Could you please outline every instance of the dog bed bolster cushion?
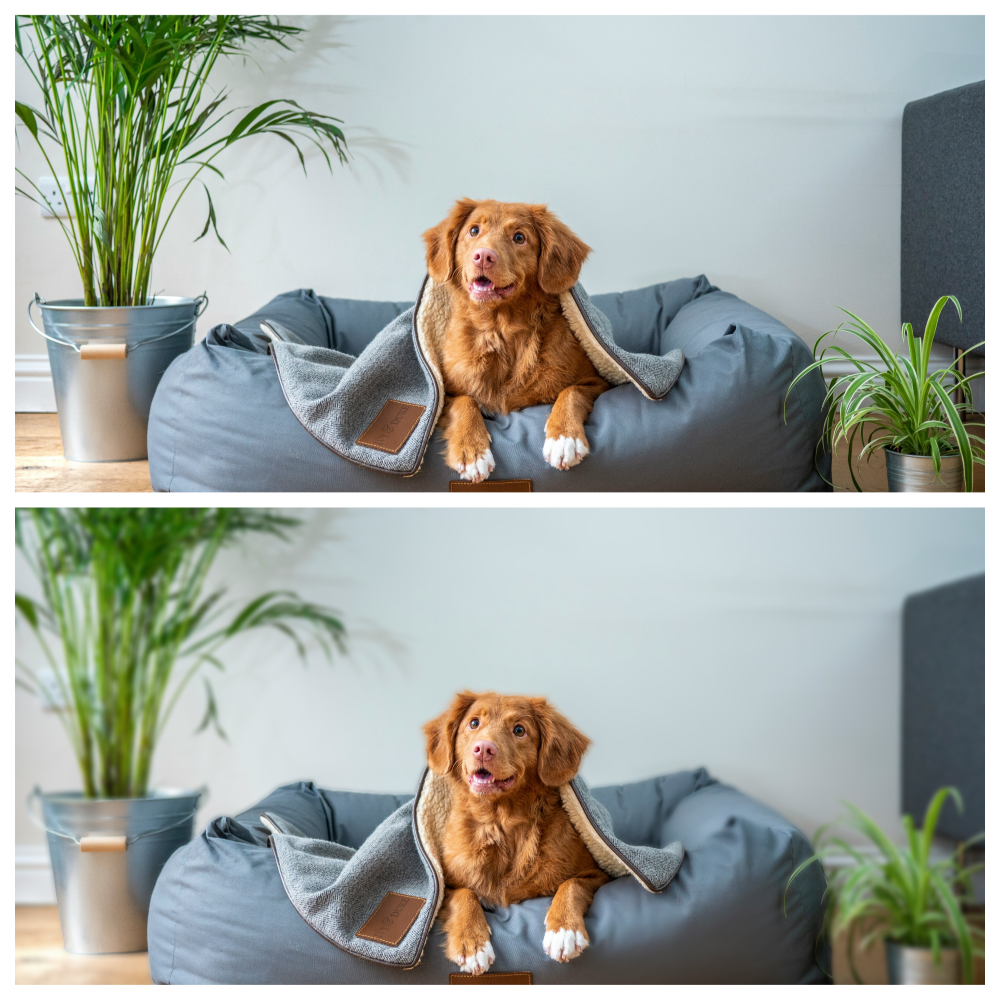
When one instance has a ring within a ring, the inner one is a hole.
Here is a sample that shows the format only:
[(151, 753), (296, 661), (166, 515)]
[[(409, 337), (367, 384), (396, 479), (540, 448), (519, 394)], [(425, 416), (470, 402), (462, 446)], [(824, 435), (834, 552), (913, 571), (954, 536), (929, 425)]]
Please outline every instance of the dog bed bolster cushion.
[[(788, 877), (812, 852), (808, 841), (794, 826), (767, 807), (712, 779), (702, 768), (628, 784), (580, 792), (593, 819), (622, 846), (650, 849), (645, 860), (668, 856), (662, 847), (683, 841), (686, 853), (663, 892), (650, 892), (634, 877), (617, 878), (597, 891), (586, 919), (590, 948), (570, 963), (554, 963), (541, 949), (550, 899), (541, 898), (485, 912), (496, 957), (492, 972), (530, 971), (536, 983), (758, 983), (821, 982), (824, 978), (815, 961), (815, 941), (822, 924), (825, 882), (817, 865), (806, 869), (782, 898)], [(380, 852), (363, 853), (389, 819), (393, 842), (414, 844), (413, 797), (328, 791), (303, 782), (281, 788), (241, 815), (214, 819), (200, 836), (174, 853), (155, 884), (147, 930), (153, 982), (254, 984), (337, 983), (380, 984), (446, 983), (456, 968), (444, 955), (440, 924), (432, 925), (416, 967), (386, 964), (333, 945), (290, 901), (274, 851), (315, 849), (316, 869), (309, 892), (327, 908), (348, 905), (323, 894), (331, 860), (341, 863), (340, 879), (372, 894), (371, 910), (402, 874), (417, 886), (429, 876), (419, 862), (401, 870)], [(413, 895), (429, 894), (418, 920), (435, 908), (433, 884)], [(419, 958), (413, 927), (400, 943)], [(304, 879), (310, 875), (307, 853), (296, 861)], [(427, 824), (421, 837), (427, 844), (434, 824)], [(341, 875), (350, 865), (357, 869), (346, 881)], [(368, 919), (361, 906), (353, 921)]]
[[(679, 349), (687, 359), (666, 398), (651, 402), (630, 379), (599, 396), (585, 426), (592, 453), (569, 473), (552, 469), (541, 455), (550, 406), (538, 406), (505, 415), (484, 415), (497, 468), (491, 479), (531, 479), (535, 491), (676, 490), (827, 490), (815, 466), (814, 451), (822, 429), (823, 377), (816, 371), (798, 385), (783, 408), (788, 384), (813, 359), (808, 348), (788, 327), (698, 276), (622, 293), (596, 295), (590, 300), (614, 330), (614, 345), (628, 357), (649, 356), (657, 361)], [(359, 379), (350, 362), (414, 304), (332, 299), (301, 290), (279, 296), (244, 321), (216, 326), (189, 351), (175, 359), (162, 378), (150, 411), (148, 442), (151, 482), (157, 491), (446, 491), (456, 474), (442, 462), (443, 442), (429, 427), (435, 418), (430, 405), (397, 456), (366, 448), (368, 467), (339, 455), (306, 430), (287, 403), (270, 350), (307, 355), (301, 366), (315, 372), (315, 384), (304, 379), (306, 423), (329, 423), (348, 451), (385, 401), (390, 384), (399, 384), (398, 371), (369, 372), (383, 397), (336, 408), (351, 417), (350, 431), (331, 411), (331, 396), (348, 398)], [(421, 368), (412, 340), (412, 324), (405, 320), (395, 329), (414, 368), (406, 369), (429, 402), (434, 374)], [(423, 448), (423, 464), (415, 475), (388, 475), (372, 466), (382, 455), (410, 468)], [(303, 344), (277, 342), (261, 332), (262, 321), (295, 335)], [(829, 479), (828, 455), (819, 467)], [(400, 393), (401, 401), (419, 401)]]

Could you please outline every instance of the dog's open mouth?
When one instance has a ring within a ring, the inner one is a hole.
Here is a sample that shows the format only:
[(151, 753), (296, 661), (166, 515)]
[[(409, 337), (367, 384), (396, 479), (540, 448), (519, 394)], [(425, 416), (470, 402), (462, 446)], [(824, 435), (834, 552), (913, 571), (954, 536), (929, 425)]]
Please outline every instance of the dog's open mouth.
[(491, 793), (506, 790), (515, 782), (516, 774), (504, 779), (498, 779), (485, 768), (481, 768), (469, 775), (469, 788), (476, 793)]
[(516, 281), (500, 288), (491, 280), (484, 275), (480, 275), (468, 283), (468, 289), (472, 298), (478, 302), (482, 302), (502, 299), (508, 296), (515, 287)]

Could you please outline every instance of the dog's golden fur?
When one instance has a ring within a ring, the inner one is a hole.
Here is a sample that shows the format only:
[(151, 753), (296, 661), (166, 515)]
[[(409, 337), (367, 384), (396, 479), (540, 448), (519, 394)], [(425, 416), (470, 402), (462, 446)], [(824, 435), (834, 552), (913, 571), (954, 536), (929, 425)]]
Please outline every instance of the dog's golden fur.
[[(473, 958), (488, 949), (490, 931), (480, 903), (504, 907), (534, 897), (554, 896), (546, 918), (547, 932), (574, 932), (583, 944), (553, 956), (564, 962), (576, 956), (588, 941), (583, 920), (597, 888), (611, 880), (597, 865), (561, 804), (559, 786), (573, 779), (590, 741), (544, 699), (464, 692), (457, 695), (443, 714), (424, 726), (429, 767), (452, 782), (452, 805), (443, 840), (443, 864), (447, 893), (442, 910), (448, 958), (478, 974), (489, 966), (476, 967)], [(495, 756), (485, 761), (473, 752), (483, 739), (496, 748)], [(488, 771), (492, 781), (484, 785), (483, 772)]]
[[(556, 468), (568, 468), (578, 463), (589, 449), (583, 426), (597, 396), (611, 387), (597, 372), (570, 328), (560, 308), (559, 295), (574, 286), (590, 249), (543, 205), (459, 199), (446, 219), (424, 233), (429, 277), (449, 288), (453, 305), (443, 347), (443, 375), (446, 397), (441, 426), (446, 443), (445, 463), (473, 482), (487, 477), (492, 468), (491, 441), (479, 408), (500, 414), (539, 404), (554, 404), (545, 428), (547, 443), (562, 439), (579, 444), (551, 459), (552, 447), (546, 448), (546, 458)], [(483, 264), (486, 247), (495, 257)], [(492, 287), (484, 291), (477, 282), (489, 281)]]

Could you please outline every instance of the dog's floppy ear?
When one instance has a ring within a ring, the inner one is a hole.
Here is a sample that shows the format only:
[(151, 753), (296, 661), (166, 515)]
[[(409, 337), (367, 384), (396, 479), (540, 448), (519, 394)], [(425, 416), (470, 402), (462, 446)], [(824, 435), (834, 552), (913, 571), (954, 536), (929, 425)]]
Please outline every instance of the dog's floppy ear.
[(591, 741), (585, 736), (543, 698), (530, 699), (541, 736), (537, 769), (539, 777), (544, 784), (555, 787), (570, 781), (577, 773), (581, 760)]
[(559, 294), (569, 290), (578, 280), (581, 268), (592, 248), (584, 243), (544, 205), (530, 206), (540, 238), (540, 252), (537, 276), (539, 286), (546, 294)]
[(478, 696), (467, 690), (457, 694), (445, 712), (435, 719), (425, 724), (423, 728), (426, 738), (427, 759), (432, 772), (441, 775), (447, 774), (455, 764), (455, 741), (459, 725)]
[(449, 281), (455, 268), (455, 249), (458, 233), (464, 225), (465, 221), (479, 202), (467, 198), (457, 200), (448, 216), (439, 224), (426, 231), (423, 235), (427, 248), (427, 269), (430, 276), (434, 281), (441, 283)]

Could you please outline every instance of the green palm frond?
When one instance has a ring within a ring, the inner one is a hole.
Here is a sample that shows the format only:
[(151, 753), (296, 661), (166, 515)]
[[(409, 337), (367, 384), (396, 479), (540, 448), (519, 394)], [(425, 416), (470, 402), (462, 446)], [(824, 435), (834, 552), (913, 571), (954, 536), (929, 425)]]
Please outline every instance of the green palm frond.
[[(69, 711), (60, 715), (76, 754), (87, 796), (140, 796), (146, 793), (153, 751), (181, 691), (206, 665), (223, 669), (220, 651), (231, 639), (252, 629), (271, 628), (288, 638), (304, 662), (313, 643), (331, 660), (335, 651), (345, 650), (346, 630), (337, 612), (288, 591), (271, 591), (236, 609), (226, 603), (224, 589), (205, 594), (206, 578), (220, 550), (249, 535), (269, 534), (287, 541), (297, 520), (269, 512), (242, 508), (35, 508), (16, 511), (15, 540), (41, 585), (42, 599), (15, 595), (15, 610), (37, 637)], [(224, 738), (214, 691), (205, 678), (206, 709), (199, 731), (211, 725)], [(44, 691), (30, 665), (17, 665), (24, 678), (38, 692)]]
[[(70, 244), (81, 277), (86, 305), (143, 305), (149, 298), (152, 261), (177, 207), (194, 182), (211, 173), (223, 177), (213, 160), (236, 142), (272, 135), (292, 146), (304, 171), (306, 146), (318, 151), (328, 169), (347, 162), (347, 146), (340, 120), (283, 97), (266, 102), (241, 115), (235, 127), (226, 131), (236, 108), (226, 109), (227, 93), (211, 93), (207, 84), (220, 58), (247, 56), (251, 45), (276, 45), (283, 48), (303, 30), (266, 15), (39, 15), (15, 17), (15, 55), (25, 64), (42, 95), (41, 108), (15, 100), (15, 120), (37, 143), (72, 215), (59, 223)], [(211, 226), (222, 245), (210, 191), (206, 188), (209, 209), (203, 236)], [(15, 191), (38, 202), (37, 193), (22, 185)], [(63, 191), (58, 177), (68, 176), (68, 190)], [(64, 160), (65, 170), (58, 169), (52, 158)]]

